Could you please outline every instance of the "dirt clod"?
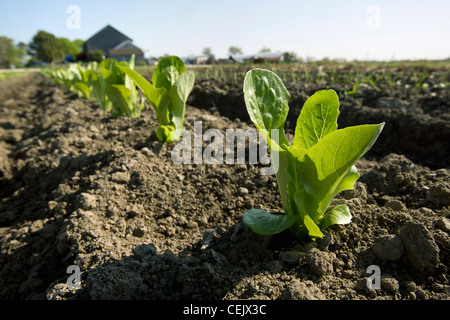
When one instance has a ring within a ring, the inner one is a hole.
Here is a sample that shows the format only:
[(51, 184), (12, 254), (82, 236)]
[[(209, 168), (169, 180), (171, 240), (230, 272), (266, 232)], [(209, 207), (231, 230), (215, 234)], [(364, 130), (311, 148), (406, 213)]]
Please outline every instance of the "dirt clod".
[(413, 222), (408, 222), (405, 226), (400, 229), (400, 236), (403, 242), (409, 261), (414, 268), (419, 271), (425, 271), (432, 272), (437, 266), (439, 262), (439, 249), (429, 231), (421, 224)]
[(395, 261), (401, 258), (405, 250), (402, 240), (399, 236), (392, 235), (383, 236), (375, 239), (374, 244), (373, 251), (377, 258), (384, 261), (387, 260), (391, 261)]

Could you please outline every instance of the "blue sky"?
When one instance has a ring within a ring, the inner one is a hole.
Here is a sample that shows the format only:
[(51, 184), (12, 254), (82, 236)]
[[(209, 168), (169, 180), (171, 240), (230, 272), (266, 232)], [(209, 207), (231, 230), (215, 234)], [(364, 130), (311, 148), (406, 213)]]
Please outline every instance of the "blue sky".
[[(170, 0), (161, 1), (144, 0), (0, 0), (0, 34), (12, 38), (16, 41), (29, 42), (39, 29), (73, 40), (79, 38), (85, 40), (109, 23), (134, 40), (135, 44), (144, 49), (147, 57), (171, 54), (184, 57), (193, 54), (200, 54), (205, 47), (210, 47), (217, 57), (227, 57), (229, 46), (238, 46), (247, 54), (257, 53), (263, 46), (275, 51), (293, 51), (302, 58), (312, 57), (319, 59), (326, 57), (330, 58), (390, 60), (395, 59), (440, 59), (450, 57), (450, 0), (409, 1), (365, 0), (317, 0), (313, 1), (285, 0)], [(74, 15), (66, 11), (72, 4), (79, 8), (79, 26), (67, 24)]]

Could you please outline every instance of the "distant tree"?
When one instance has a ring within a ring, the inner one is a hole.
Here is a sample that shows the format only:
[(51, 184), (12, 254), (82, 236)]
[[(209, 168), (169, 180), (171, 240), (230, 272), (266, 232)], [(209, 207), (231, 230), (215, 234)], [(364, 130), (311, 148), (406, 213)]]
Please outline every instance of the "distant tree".
[(69, 55), (75, 56), (81, 52), (82, 50), (82, 46), (84, 42), (81, 40), (76, 40), (72, 41), (66, 38), (58, 38), (58, 42), (59, 41), (63, 51), (64, 56)]
[(283, 58), (284, 62), (297, 62), (298, 60), (298, 58), (295, 52), (287, 52), (283, 53)]
[(13, 40), (9, 38), (3, 36), (1, 37), (0, 38), (0, 68), (4, 68), (8, 67), (11, 53), (14, 47)]
[(71, 42), (79, 48), (79, 52), (78, 53), (82, 52), (83, 50), (84, 40), (78, 39), (76, 39)]
[(259, 53), (270, 52), (271, 52), (271, 49), (267, 47), (263, 47), (259, 52)]
[(17, 46), (21, 51), (22, 49), (22, 53), (25, 54), (26, 54), (28, 48), (27, 44), (26, 44), (23, 42), (19, 42)]
[(14, 43), (13, 39), (4, 36), (0, 36), (0, 68), (8, 68), (10, 65), (19, 66), (22, 64), (22, 58), (25, 53), (24, 43), (20, 43), (16, 46)]
[(228, 51), (230, 55), (234, 55), (243, 54), (243, 50), (241, 48), (234, 46), (230, 46), (228, 50)]
[(47, 62), (54, 62), (54, 60), (63, 58), (64, 54), (64, 48), (60, 40), (52, 34), (41, 30), (34, 36), (31, 42), (28, 47), (29, 48), (28, 53), (35, 58), (42, 61)]
[(208, 56), (208, 60), (207, 63), (211, 63), (215, 58), (215, 56), (212, 51), (210, 47), (207, 47), (203, 49), (202, 54), (206, 55)]
[(17, 45), (17, 52), (16, 57), (19, 58), (20, 56), (20, 65), (24, 65), (26, 62), (27, 54), (28, 46), (27, 44), (23, 42), (19, 42)]

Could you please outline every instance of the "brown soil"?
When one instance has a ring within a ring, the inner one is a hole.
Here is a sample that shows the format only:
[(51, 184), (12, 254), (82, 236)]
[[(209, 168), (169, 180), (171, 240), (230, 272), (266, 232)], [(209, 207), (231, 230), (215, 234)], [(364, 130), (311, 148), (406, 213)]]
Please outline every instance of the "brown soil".
[[(260, 165), (192, 164), (175, 165), (171, 159), (171, 151), (175, 144), (164, 145), (154, 136), (157, 123), (154, 112), (147, 107), (138, 119), (116, 118), (99, 109), (94, 101), (78, 98), (76, 94), (65, 92), (37, 73), (0, 82), (0, 299), (289, 299), (357, 300), (374, 299), (427, 299), (448, 300), (450, 296), (448, 277), (450, 238), (449, 212), (450, 196), (449, 152), (448, 148), (450, 120), (447, 90), (436, 97), (421, 97), (421, 102), (391, 95), (376, 97), (369, 101), (346, 97), (342, 99), (340, 126), (386, 121), (386, 127), (373, 150), (357, 163), (361, 176), (354, 190), (340, 194), (334, 203), (347, 203), (354, 216), (350, 225), (330, 227), (324, 238), (314, 243), (298, 243), (286, 233), (270, 237), (256, 235), (241, 223), (241, 216), (246, 209), (257, 207), (281, 211), (282, 206), (274, 176), (260, 176)], [(192, 133), (194, 121), (203, 120), (203, 129), (254, 128), (247, 120), (241, 89), (232, 87), (225, 94), (218, 83), (198, 82), (187, 106), (185, 126)], [(288, 88), (292, 95), (287, 132), (291, 133), (303, 101), (318, 88)], [(376, 264), (381, 270), (381, 289), (367, 288), (368, 268)], [(81, 271), (81, 289), (69, 289), (67, 267), (77, 265)]]

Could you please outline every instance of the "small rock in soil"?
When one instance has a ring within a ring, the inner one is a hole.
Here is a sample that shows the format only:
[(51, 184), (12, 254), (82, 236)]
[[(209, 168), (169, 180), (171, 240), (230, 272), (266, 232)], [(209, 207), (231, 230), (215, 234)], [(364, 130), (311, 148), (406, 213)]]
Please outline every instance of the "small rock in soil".
[(87, 136), (82, 136), (84, 137), (81, 137), (77, 140), (74, 143), (76, 147), (80, 148), (84, 148), (88, 146), (92, 141), (92, 139), (91, 138)]
[(88, 126), (88, 130), (94, 133), (97, 133), (101, 131), (94, 125), (92, 124)]
[(238, 191), (239, 195), (247, 195), (249, 193), (248, 189), (244, 187), (240, 187)]
[(394, 211), (398, 211), (405, 210), (406, 208), (404, 204), (401, 201), (397, 200), (390, 200), (386, 202), (385, 207), (393, 209)]
[(79, 208), (83, 210), (87, 210), (94, 209), (96, 206), (96, 197), (97, 196), (86, 193), (81, 193), (78, 199), (79, 207)]
[(417, 298), (422, 300), (426, 300), (428, 299), (428, 295), (426, 291), (420, 287), (416, 290), (415, 294), (416, 293)]
[(311, 281), (302, 282), (298, 279), (294, 279), (288, 286), (286, 290), (280, 295), (280, 300), (321, 300), (325, 299), (325, 297), (319, 288)]
[(450, 235), (447, 233), (441, 230), (436, 230), (433, 232), (433, 236), (435, 243), (447, 250), (450, 250)]
[(436, 205), (446, 205), (450, 204), (450, 183), (446, 184), (442, 183), (431, 187), (427, 195), (427, 201), (428, 201)]
[(204, 114), (203, 116), (202, 114), (202, 119), (205, 121), (210, 121), (212, 122), (217, 121), (217, 117), (216, 117), (212, 115)]
[(148, 243), (143, 243), (137, 246), (133, 249), (133, 253), (137, 256), (142, 260), (144, 260), (145, 257), (150, 256), (156, 255), (157, 251), (157, 247), (152, 243), (146, 244)]
[(129, 173), (125, 172), (118, 171), (118, 172), (113, 173), (112, 177), (112, 181), (117, 183), (121, 183), (126, 184), (129, 182), (130, 178), (130, 177)]
[(421, 224), (411, 221), (406, 223), (406, 225), (400, 229), (400, 236), (405, 247), (409, 262), (418, 272), (426, 271), (431, 272), (435, 268), (436, 268), (439, 262), (439, 249), (429, 231)]
[(450, 220), (444, 217), (442, 217), (438, 219), (435, 224), (435, 227), (441, 229), (441, 230), (446, 232), (450, 232)]
[(399, 283), (395, 278), (390, 275), (386, 274), (385, 274), (381, 276), (381, 287), (384, 289), (389, 291), (393, 293), (397, 292), (399, 289)]
[(394, 261), (400, 259), (404, 252), (404, 246), (402, 241), (399, 236), (392, 235), (388, 235), (375, 239), (373, 251), (377, 258), (383, 261)]
[(366, 292), (367, 293), (374, 289), (370, 289), (369, 290), (368, 283), (372, 280), (367, 277), (363, 277), (365, 278), (358, 279), (355, 284), (354, 289), (360, 291)]
[(318, 276), (321, 277), (321, 276), (331, 274), (333, 271), (333, 259), (336, 258), (335, 254), (322, 251), (316, 248), (313, 248), (306, 257), (306, 260), (312, 272)]
[(289, 264), (298, 264), (301, 258), (302, 257), (306, 255), (306, 253), (305, 252), (297, 251), (284, 251), (279, 254), (279, 258), (280, 260)]
[(136, 227), (133, 231), (133, 235), (137, 237), (143, 237), (145, 234), (147, 230), (148, 229), (144, 226), (138, 226), (140, 227)]
[(408, 281), (406, 284), (406, 290), (409, 292), (415, 292), (417, 288), (417, 286), (415, 282), (413, 281)]

